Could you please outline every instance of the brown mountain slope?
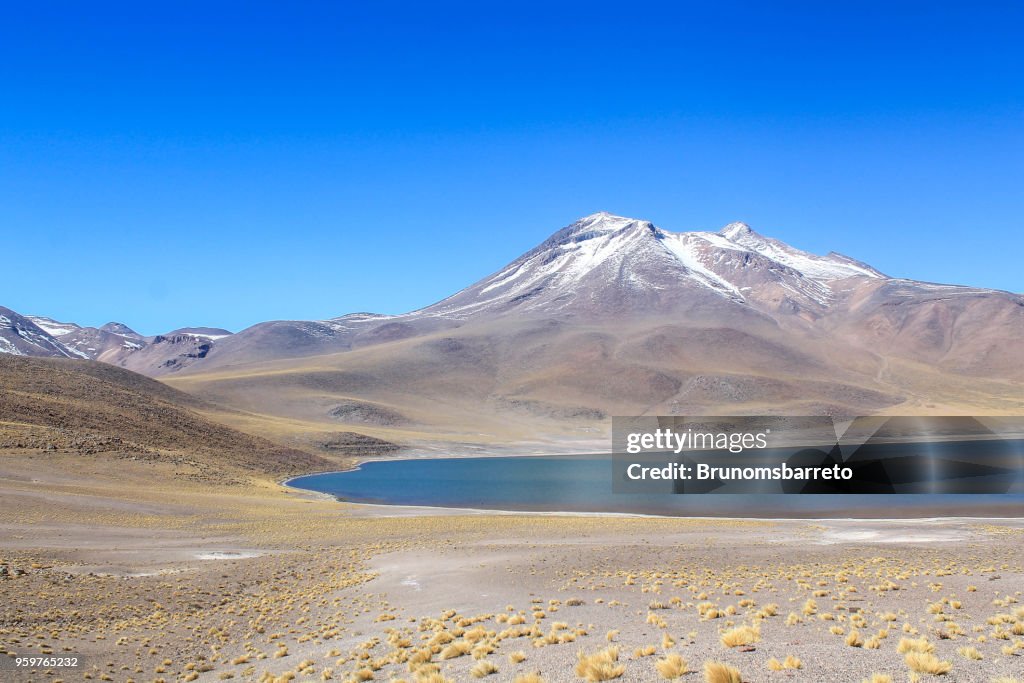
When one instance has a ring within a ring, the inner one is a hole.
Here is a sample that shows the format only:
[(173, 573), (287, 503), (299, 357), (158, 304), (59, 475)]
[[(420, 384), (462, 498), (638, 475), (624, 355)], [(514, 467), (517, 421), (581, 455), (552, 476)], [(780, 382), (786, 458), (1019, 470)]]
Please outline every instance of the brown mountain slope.
[(666, 414), (902, 414), (1018, 414), (1024, 405), (1022, 387), (1018, 382), (965, 377), (934, 367), (823, 340), (764, 330), (755, 333), (732, 328), (640, 321), (612, 326), (571, 325), (549, 320), (519, 321), (466, 325), (434, 334), (313, 358), (249, 364), (215, 372), (163, 378), (165, 382), (199, 396), (273, 419), (267, 422), (268, 436), (294, 436), (343, 425), (378, 437), (420, 447), (453, 443), (492, 449), (505, 445), (538, 450), (575, 445), (575, 449), (602, 447), (613, 415)]
[(137, 460), (172, 461), (197, 479), (224, 480), (244, 473), (275, 476), (296, 472), (330, 468), (331, 461), (298, 449), (284, 447), (211, 421), (197, 410), (212, 411), (214, 406), (141, 375), (98, 362), (0, 356), (0, 448), (26, 448), (91, 453), (110, 453)]

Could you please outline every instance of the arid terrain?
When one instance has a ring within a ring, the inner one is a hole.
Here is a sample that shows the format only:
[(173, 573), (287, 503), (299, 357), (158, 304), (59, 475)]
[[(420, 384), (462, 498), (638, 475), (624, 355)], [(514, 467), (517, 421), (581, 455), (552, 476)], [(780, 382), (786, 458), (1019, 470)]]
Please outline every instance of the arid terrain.
[[(706, 662), (723, 662), (741, 671), (742, 679), (706, 678), (710, 681), (813, 681), (914, 680), (913, 670), (949, 670), (940, 681), (987, 681), (1024, 672), (1022, 521), (864, 522), (748, 521), (572, 516), (474, 514), (352, 506), (276, 486), (268, 479), (235, 486), (195, 482), (163, 462), (111, 460), (106, 454), (6, 450), (0, 460), (0, 499), (6, 512), (0, 530), (3, 566), (0, 636), (4, 649), (24, 655), (73, 652), (87, 657), (83, 671), (4, 673), (5, 680), (291, 680), (465, 681), (478, 677), (500, 681), (659, 680), (688, 669), (678, 680), (702, 680)], [(617, 661), (580, 665), (580, 655), (603, 653)]]
[(222, 425), (245, 422), (215, 406), (126, 371), (83, 361), (3, 359), (4, 415), (0, 468), (0, 592), (0, 647), (22, 655), (74, 653), (85, 657), (82, 669), (4, 671), (3, 680), (190, 681), (194, 680), (495, 681), (880, 681), (894, 680), (1011, 681), (1024, 673), (1024, 522), (1020, 520), (844, 521), (707, 520), (585, 515), (499, 514), (351, 505), (279, 485), (287, 473), (343, 467), (370, 453), (390, 450), (388, 444), (353, 438), (316, 452), (285, 448)]

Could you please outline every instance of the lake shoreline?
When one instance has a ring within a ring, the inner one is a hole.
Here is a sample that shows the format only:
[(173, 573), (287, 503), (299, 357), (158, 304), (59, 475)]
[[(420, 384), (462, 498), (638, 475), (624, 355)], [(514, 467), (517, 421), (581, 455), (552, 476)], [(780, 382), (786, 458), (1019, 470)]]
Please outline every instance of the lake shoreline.
[[(717, 513), (695, 514), (682, 510), (677, 514), (655, 509), (583, 509), (570, 507), (555, 508), (545, 504), (500, 504), (488, 505), (472, 504), (388, 501), (386, 496), (365, 494), (356, 495), (294, 485), (296, 481), (312, 477), (353, 474), (364, 470), (364, 465), (379, 464), (419, 463), (428, 460), (439, 462), (503, 459), (513, 461), (528, 458), (546, 458), (550, 460), (571, 460), (575, 457), (608, 458), (608, 454), (578, 453), (550, 455), (532, 454), (516, 456), (497, 455), (481, 456), (370, 458), (361, 461), (351, 468), (293, 476), (279, 483), (288, 490), (322, 496), (382, 514), (395, 510), (418, 510), (428, 514), (446, 514), (451, 515), (474, 514), (633, 517), (681, 519), (750, 520), (857, 520), (868, 521), (891, 520), (1017, 520), (1024, 515), (1007, 514), (1024, 508), (1024, 504), (1016, 501), (1001, 502), (985, 501), (972, 504), (968, 501), (921, 500), (917, 505), (908, 504), (907, 498), (940, 496), (953, 494), (876, 494), (880, 499), (890, 495), (898, 495), (902, 499), (887, 507), (872, 503), (870, 510), (881, 509), (879, 517), (858, 514), (867, 506), (854, 503), (835, 507), (835, 514), (822, 513), (821, 508), (808, 508), (804, 514), (778, 514), (779, 504), (769, 505), (736, 513)], [(737, 494), (710, 494), (717, 498), (711, 502), (724, 506), (721, 498)], [(892, 510), (906, 510), (906, 516), (894, 515)], [(955, 506), (950, 514), (940, 514), (944, 510), (949, 510), (951, 505)], [(788, 494), (767, 494), (767, 499)]]

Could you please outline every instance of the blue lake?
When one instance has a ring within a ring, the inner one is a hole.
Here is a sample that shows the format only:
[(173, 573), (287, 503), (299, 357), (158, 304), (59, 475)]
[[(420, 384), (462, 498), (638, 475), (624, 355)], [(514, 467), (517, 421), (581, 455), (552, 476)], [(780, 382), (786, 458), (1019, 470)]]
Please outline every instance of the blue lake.
[(363, 503), (518, 511), (610, 512), (686, 516), (843, 517), (1024, 516), (1024, 495), (1020, 494), (756, 495), (703, 494), (629, 494), (612, 492), (612, 458), (608, 455), (549, 456), (419, 459), (366, 462), (355, 470), (305, 476), (290, 480), (289, 486), (329, 494), (346, 501)]

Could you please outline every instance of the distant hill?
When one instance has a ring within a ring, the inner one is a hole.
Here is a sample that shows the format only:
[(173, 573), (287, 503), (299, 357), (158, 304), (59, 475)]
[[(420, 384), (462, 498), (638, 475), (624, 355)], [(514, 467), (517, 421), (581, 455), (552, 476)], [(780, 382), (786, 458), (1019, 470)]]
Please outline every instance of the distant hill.
[(34, 357), (61, 357), (97, 360), (153, 375), (171, 373), (205, 357), (212, 347), (212, 342), (231, 336), (231, 332), (222, 328), (200, 327), (186, 327), (164, 334), (145, 337), (123, 323), (109, 322), (99, 327), (82, 326), (73, 322), (62, 322), (45, 316), (21, 314), (0, 306), (0, 354)]
[[(64, 332), (73, 331), (78, 326), (57, 323), (48, 319), (22, 315), (10, 309), (0, 306), (0, 354), (5, 355), (44, 357), (85, 358), (83, 354), (78, 353), (57, 340), (51, 332), (58, 330)], [(53, 322), (55, 326), (45, 328), (36, 322), (40, 323)]]
[(277, 475), (331, 468), (331, 462), (311, 453), (282, 446), (211, 421), (196, 411), (213, 409), (208, 403), (142, 375), (98, 362), (21, 357), (0, 354), (0, 448), (30, 448), (88, 453), (111, 453), (129, 457), (186, 462), (214, 480), (243, 473)]

